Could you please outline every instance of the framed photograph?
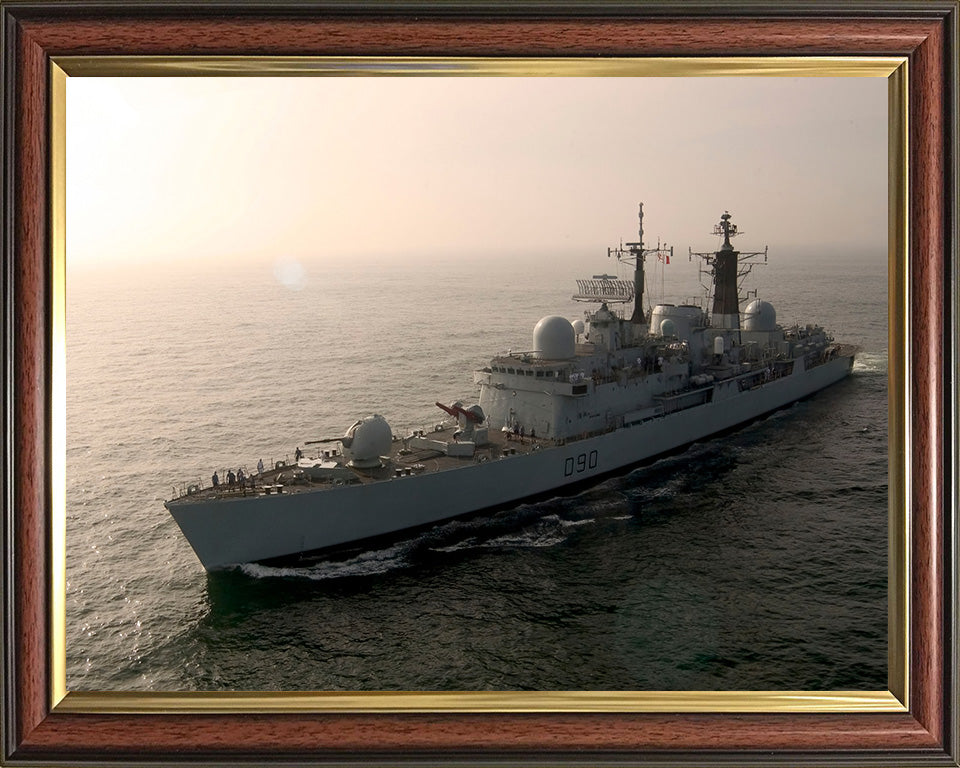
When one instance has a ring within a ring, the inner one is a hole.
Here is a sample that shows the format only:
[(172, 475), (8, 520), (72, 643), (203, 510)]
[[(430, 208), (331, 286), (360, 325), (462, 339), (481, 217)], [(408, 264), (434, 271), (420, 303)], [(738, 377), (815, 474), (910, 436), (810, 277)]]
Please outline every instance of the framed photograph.
[[(23, 764), (59, 762), (538, 763), (958, 764), (956, 363), (957, 3), (739, 4), (719, 10), (685, 5), (328, 5), (3, 2), (5, 507), (3, 760)], [(772, 332), (775, 345), (806, 350), (809, 373), (847, 366), (858, 374), (779, 416), (713, 440), (693, 434), (687, 452), (624, 472), (602, 447), (567, 457), (563, 496), (538, 471), (413, 493), (417, 476), (469, 452), (475, 474), (642, 428), (653, 442), (663, 416), (690, 410), (728, 376), (760, 397), (790, 370), (757, 348)], [(339, 492), (380, 479), (393, 491), (375, 507), (410, 517), (409, 530), (349, 528), (334, 555), (304, 556), (330, 542), (283, 532), (297, 494)], [(548, 411), (541, 394), (660, 381), (694, 357), (702, 388), (658, 386), (653, 408), (621, 415)], [(741, 329), (735, 347), (693, 335), (711, 300), (714, 327)], [(184, 508), (231, 513), (212, 533), (184, 520)], [(566, 342), (608, 363), (571, 374)], [(362, 434), (381, 430), (387, 443), (364, 454)], [(470, 500), (514, 485), (510, 500)], [(624, 342), (636, 322), (646, 342)], [(271, 513), (247, 519), (250, 500)]]

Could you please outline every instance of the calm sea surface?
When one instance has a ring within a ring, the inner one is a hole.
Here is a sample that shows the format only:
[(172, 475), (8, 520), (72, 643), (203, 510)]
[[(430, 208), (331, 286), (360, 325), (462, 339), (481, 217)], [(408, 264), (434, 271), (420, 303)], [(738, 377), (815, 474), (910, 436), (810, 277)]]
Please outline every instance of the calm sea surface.
[[(886, 689), (887, 541), (887, 278), (883, 254), (870, 258), (822, 254), (776, 256), (754, 274), (762, 297), (776, 304), (780, 323), (819, 322), (863, 350), (849, 379), (771, 417), (570, 496), (448, 524), (359, 555), (296, 568), (253, 566), (207, 575), (162, 504), (178, 486), (227, 468), (290, 457), (303, 441), (338, 434), (364, 414), (383, 413), (397, 432), (432, 425), (442, 415), (432, 403), (473, 398), (472, 372), (499, 351), (529, 349), (532, 327), (545, 314), (579, 317), (585, 307), (571, 302), (575, 278), (612, 270), (606, 258), (452, 261), (421, 265), (379, 262), (93, 268), (68, 272), (67, 684), (71, 690), (401, 690)], [(678, 257), (662, 279), (667, 301), (697, 294), (697, 270)], [(647, 280), (659, 300), (660, 277), (651, 273)]]

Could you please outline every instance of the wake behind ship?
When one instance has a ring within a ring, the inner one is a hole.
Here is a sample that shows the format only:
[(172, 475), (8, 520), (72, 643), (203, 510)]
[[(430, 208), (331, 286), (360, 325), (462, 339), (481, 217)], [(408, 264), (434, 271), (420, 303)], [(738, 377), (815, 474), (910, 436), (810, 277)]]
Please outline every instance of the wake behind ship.
[(768, 252), (739, 252), (730, 241), (739, 233), (726, 212), (713, 231), (724, 239), (718, 251), (694, 254), (712, 279), (712, 310), (693, 304), (659, 304), (646, 313), (643, 308), (646, 259), (669, 260), (673, 249), (643, 246), (643, 208), (639, 207), (639, 240), (607, 251), (634, 270), (632, 282), (604, 275), (577, 281), (575, 300), (596, 305), (579, 321), (549, 315), (535, 325), (531, 350), (498, 356), (473, 376), (479, 393), (475, 403), (437, 404), (447, 418), (400, 438), (382, 415), (359, 418), (341, 437), (311, 441), (320, 447), (313, 458), (304, 457), (212, 486), (190, 485), (165, 505), (207, 570), (340, 547), (517, 502), (590, 481), (747, 422), (792, 403), (844, 378), (852, 369), (856, 347), (837, 343), (820, 325), (782, 327), (771, 304), (757, 298), (747, 303), (740, 298), (743, 280)]

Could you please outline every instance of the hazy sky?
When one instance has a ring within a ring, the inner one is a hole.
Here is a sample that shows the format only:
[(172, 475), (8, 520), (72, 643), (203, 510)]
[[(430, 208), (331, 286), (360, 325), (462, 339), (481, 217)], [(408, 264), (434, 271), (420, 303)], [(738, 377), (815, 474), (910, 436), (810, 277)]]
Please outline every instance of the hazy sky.
[(74, 77), (67, 80), (67, 256), (69, 265), (185, 259), (284, 259), (308, 262), (364, 256), (499, 257), (528, 253), (593, 254), (635, 234), (636, 202), (644, 201), (647, 241), (661, 237), (683, 252), (712, 248), (711, 227), (726, 208), (749, 236), (742, 244), (789, 253), (807, 249), (884, 250), (886, 241), (887, 83), (883, 78), (486, 78), (480, 77), (112, 78)]

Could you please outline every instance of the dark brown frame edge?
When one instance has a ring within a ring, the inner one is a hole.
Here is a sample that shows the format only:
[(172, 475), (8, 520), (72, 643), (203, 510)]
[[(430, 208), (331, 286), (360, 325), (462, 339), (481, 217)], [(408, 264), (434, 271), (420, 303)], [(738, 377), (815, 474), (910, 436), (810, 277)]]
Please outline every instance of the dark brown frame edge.
[[(951, 509), (956, 493), (955, 335), (957, 327), (957, 1), (757, 2), (743, 0), (718, 8), (702, 0), (674, 3), (439, 3), (431, 4), (287, 2), (87, 2), (83, 0), (0, 1), (2, 117), (3, 463), (3, 735), (0, 759), (10, 765), (94, 762), (98, 764), (283, 762), (485, 764), (910, 765), (958, 766), (957, 533)], [(909, 57), (909, 198), (912, 336), (910, 350), (912, 437), (911, 710), (903, 714), (792, 715), (612, 714), (86, 715), (51, 712), (49, 693), (49, 577), (50, 273), (48, 241), (48, 81), (53, 56), (98, 54), (421, 55), (461, 56), (892, 55)]]

